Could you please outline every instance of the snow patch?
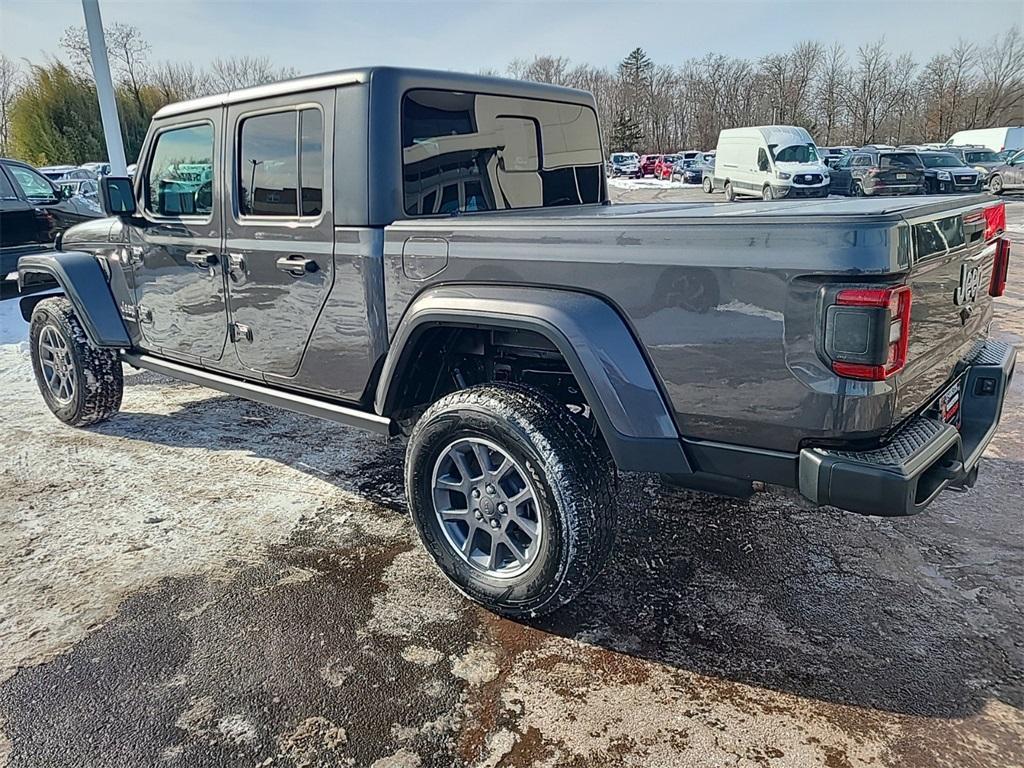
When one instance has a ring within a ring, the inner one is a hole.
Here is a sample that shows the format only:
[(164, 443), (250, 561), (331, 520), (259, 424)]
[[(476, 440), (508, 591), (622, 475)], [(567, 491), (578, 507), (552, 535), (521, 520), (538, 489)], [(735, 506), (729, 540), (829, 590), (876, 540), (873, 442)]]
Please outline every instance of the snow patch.
[(609, 187), (627, 190), (648, 189), (701, 189), (701, 184), (687, 184), (677, 181), (670, 181), (651, 178), (637, 179), (622, 177), (616, 178), (608, 178), (608, 183)]

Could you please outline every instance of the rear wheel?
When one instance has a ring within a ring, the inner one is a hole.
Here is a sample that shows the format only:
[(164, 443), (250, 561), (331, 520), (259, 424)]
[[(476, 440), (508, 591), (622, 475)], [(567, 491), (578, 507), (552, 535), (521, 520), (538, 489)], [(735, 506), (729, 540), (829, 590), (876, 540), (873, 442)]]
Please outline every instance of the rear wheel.
[(705, 177), (702, 182), (702, 188), (705, 193), (710, 194), (713, 192), (713, 184), (710, 178)]
[(992, 194), (999, 195), (1003, 193), (1003, 181), (1000, 175), (995, 175), (988, 181), (988, 186), (989, 190)]
[(32, 363), (38, 386), (45, 402), (53, 414), (63, 422), (73, 426), (87, 426), (107, 419), (119, 410), (123, 391), (123, 380), (121, 362), (113, 351), (96, 347), (89, 342), (82, 326), (69, 300), (62, 296), (40, 301), (33, 311), (29, 334)]
[(538, 390), (517, 385), (487, 384), (455, 392), (434, 403), (414, 426), (406, 456), (406, 489), (412, 517), (425, 547), (445, 576), (465, 595), (502, 615), (521, 617), (549, 613), (573, 599), (595, 579), (613, 546), (615, 526), (615, 507), (607, 463), (565, 406)]

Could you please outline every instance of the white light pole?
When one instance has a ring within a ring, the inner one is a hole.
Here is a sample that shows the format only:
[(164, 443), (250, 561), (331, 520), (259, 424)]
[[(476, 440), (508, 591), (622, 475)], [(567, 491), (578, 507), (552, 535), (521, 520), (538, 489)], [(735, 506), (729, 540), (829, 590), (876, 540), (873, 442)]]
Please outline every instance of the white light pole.
[(127, 176), (127, 169), (114, 89), (111, 76), (98, 0), (82, 0), (90, 51), (90, 55), (97, 92), (106, 147), (112, 176), (123, 177)]

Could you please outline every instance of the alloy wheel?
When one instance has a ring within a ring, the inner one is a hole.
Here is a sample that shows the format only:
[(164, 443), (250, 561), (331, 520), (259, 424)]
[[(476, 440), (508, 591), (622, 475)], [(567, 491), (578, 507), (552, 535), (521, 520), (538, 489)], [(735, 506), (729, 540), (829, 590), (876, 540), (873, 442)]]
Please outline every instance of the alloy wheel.
[(459, 557), (472, 567), (493, 578), (511, 578), (522, 574), (536, 560), (544, 532), (538, 505), (538, 496), (524, 468), (504, 450), (491, 441), (476, 437), (464, 437), (451, 443), (441, 451), (433, 469), (432, 496), (436, 517), (447, 542)]
[(75, 396), (75, 377), (74, 364), (69, 346), (58, 329), (51, 325), (47, 325), (43, 329), (38, 338), (38, 355), (43, 378), (50, 393), (59, 404), (69, 404)]

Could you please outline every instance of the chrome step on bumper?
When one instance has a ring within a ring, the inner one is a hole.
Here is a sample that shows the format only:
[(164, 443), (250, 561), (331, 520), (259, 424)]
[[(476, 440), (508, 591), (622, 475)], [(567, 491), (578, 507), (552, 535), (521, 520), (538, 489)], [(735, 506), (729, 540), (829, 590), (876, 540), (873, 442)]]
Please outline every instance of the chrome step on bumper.
[(800, 493), (817, 505), (829, 505), (860, 514), (882, 516), (904, 516), (919, 513), (945, 489), (970, 487), (974, 484), (983, 452), (992, 439), (1001, 416), (1004, 399), (1014, 372), (1017, 351), (1011, 346), (998, 341), (986, 341), (972, 352), (963, 385), (960, 428), (923, 415), (910, 419), (883, 447), (857, 452), (810, 448), (803, 449), (800, 454), (798, 472)]

